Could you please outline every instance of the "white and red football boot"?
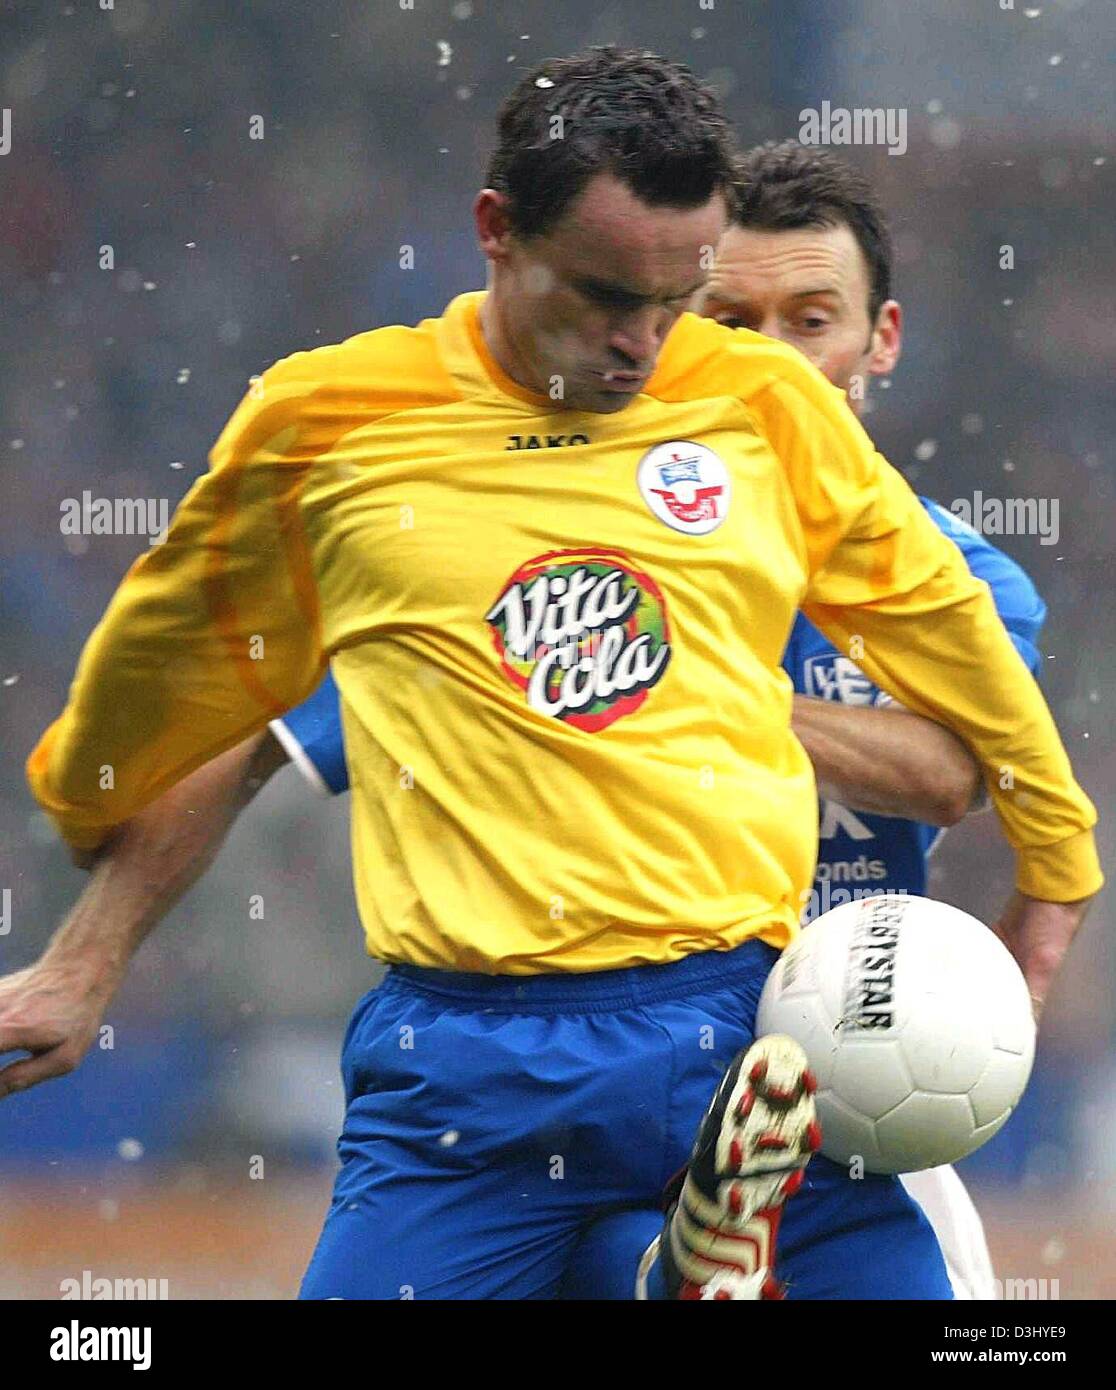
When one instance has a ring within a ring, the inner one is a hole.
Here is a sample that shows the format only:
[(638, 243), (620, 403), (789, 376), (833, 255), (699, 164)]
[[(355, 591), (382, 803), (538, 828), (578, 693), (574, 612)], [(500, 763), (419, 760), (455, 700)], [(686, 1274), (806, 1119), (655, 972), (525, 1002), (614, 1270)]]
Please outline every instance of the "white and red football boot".
[(803, 1185), (805, 1167), (822, 1141), (813, 1098), (817, 1086), (801, 1047), (787, 1036), (773, 1035), (758, 1039), (734, 1057), (699, 1128), (689, 1165), (674, 1183), (677, 1196), (666, 1217), (663, 1232), (641, 1260), (637, 1297), (646, 1297), (647, 1274), (656, 1257), (660, 1260), (669, 1297), (686, 1300), (747, 1300), (783, 1298), (783, 1291), (774, 1274), (776, 1239), (784, 1201)]

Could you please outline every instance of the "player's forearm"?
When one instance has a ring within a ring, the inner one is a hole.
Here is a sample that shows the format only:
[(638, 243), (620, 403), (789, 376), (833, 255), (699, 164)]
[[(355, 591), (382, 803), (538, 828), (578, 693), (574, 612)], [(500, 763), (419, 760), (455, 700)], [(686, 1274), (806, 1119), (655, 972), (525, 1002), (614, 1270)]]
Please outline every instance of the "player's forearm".
[(901, 709), (850, 706), (803, 696), (795, 696), (791, 726), (813, 761), (820, 793), (856, 810), (905, 818), (942, 826), (954, 824), (967, 813), (980, 786), (979, 768), (965, 747), (953, 733), (935, 722)]
[(976, 758), (1010, 844), (1017, 852), (1016, 885), (1020, 892), (1045, 901), (1073, 902), (1093, 895), (1103, 882), (1094, 836), (1095, 810), (1076, 782), (1046, 703), (1005, 631), (986, 586), (972, 576), (959, 550), (938, 529), (900, 475), (882, 460), (844, 402), (814, 373), (786, 362), (781, 377), (750, 397), (748, 405), (782, 462), (795, 499), (810, 577), (801, 610), (876, 683), (912, 711), (944, 725), (957, 735)]
[(1017, 853), (1015, 886), (1028, 897), (1066, 903), (1093, 896), (1103, 882), (1093, 832), (1097, 812), (1075, 780), (1055, 725), (1039, 689), (1005, 633), (989, 596), (951, 556), (948, 565), (909, 590), (858, 609), (810, 614), (837, 644), (856, 648), (858, 665), (875, 681), (913, 711), (945, 725), (959, 736), (977, 758), (1008, 840)]
[(87, 887), (50, 943), (43, 962), (80, 976), (94, 989), (111, 995), (139, 944), (211, 864), (240, 810), (287, 756), (268, 731), (238, 745), (199, 769), (122, 826), (95, 865)]

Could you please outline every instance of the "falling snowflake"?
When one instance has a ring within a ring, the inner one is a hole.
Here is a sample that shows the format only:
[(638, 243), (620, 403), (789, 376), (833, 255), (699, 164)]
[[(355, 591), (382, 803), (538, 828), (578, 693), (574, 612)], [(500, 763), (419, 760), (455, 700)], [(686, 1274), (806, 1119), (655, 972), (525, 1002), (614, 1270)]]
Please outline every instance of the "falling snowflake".
[(143, 1157), (144, 1148), (141, 1142), (133, 1138), (121, 1139), (117, 1146), (117, 1152), (120, 1158), (126, 1161), (136, 1161)]
[(939, 149), (954, 149), (960, 144), (962, 137), (962, 128), (957, 121), (949, 117), (943, 117), (932, 123), (929, 134), (931, 142)]
[(189, 381), (191, 373), (191, 369), (187, 367), (182, 367), (177, 371), (176, 380), (176, 384), (185, 384)]
[(451, 45), (447, 41), (439, 40), (437, 46), (439, 51), (438, 66), (443, 67), (448, 66), (452, 60), (453, 52)]
[(20, 678), (18, 673), (3, 678), (2, 686), (9, 687), (14, 686)]
[(921, 462), (925, 462), (930, 460), (936, 455), (938, 448), (938, 444), (936, 440), (930, 439), (925, 439), (918, 444), (914, 450), (914, 456)]

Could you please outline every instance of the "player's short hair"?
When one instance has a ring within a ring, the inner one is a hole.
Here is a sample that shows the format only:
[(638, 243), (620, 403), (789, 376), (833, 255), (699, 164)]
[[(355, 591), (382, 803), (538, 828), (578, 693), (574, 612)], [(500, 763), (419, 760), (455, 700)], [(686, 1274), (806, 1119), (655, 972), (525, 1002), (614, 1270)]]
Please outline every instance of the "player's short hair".
[(869, 271), (869, 316), (873, 323), (883, 303), (891, 297), (893, 253), (889, 230), (881, 207), (867, 179), (847, 163), (827, 151), (789, 141), (767, 143), (747, 151), (738, 159), (730, 209), (731, 225), (757, 230), (771, 231), (847, 225), (858, 242)]
[(730, 130), (716, 94), (685, 66), (648, 52), (607, 45), (547, 61), (526, 75), (503, 103), (498, 116), (498, 140), (487, 170), (487, 185), (509, 197), (511, 226), (521, 236), (541, 235), (551, 228), (594, 175), (607, 172), (621, 179), (636, 196), (649, 205), (691, 208), (703, 205), (721, 188), (728, 199), (733, 176), (733, 153)]

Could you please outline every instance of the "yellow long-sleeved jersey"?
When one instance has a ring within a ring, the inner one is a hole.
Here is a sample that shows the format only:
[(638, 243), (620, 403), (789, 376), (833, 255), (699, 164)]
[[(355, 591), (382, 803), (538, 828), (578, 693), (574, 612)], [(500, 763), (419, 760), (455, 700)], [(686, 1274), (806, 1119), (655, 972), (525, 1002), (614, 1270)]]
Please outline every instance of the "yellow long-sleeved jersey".
[(350, 775), (355, 886), (370, 953), (386, 961), (509, 974), (606, 969), (732, 947), (753, 934), (779, 946), (793, 937), (816, 857), (817, 803), (811, 764), (790, 729), (791, 689), (779, 662), (797, 607), (907, 706), (951, 726), (975, 751), (1018, 864), (1017, 887), (1037, 897), (1073, 901), (1100, 887), (1091, 805), (1076, 784), (1043, 698), (1001, 626), (988, 592), (864, 434), (839, 392), (790, 347), (685, 314), (670, 335), (646, 391), (617, 415), (571, 413), (509, 381), (484, 345), (475, 292), (415, 328), (389, 327), (279, 361), (239, 404), (161, 545), (134, 564), (85, 648), (64, 714), (47, 731), (28, 763), (32, 789), (71, 843), (89, 848), (170, 785), (311, 693), (330, 657), (340, 691)]

